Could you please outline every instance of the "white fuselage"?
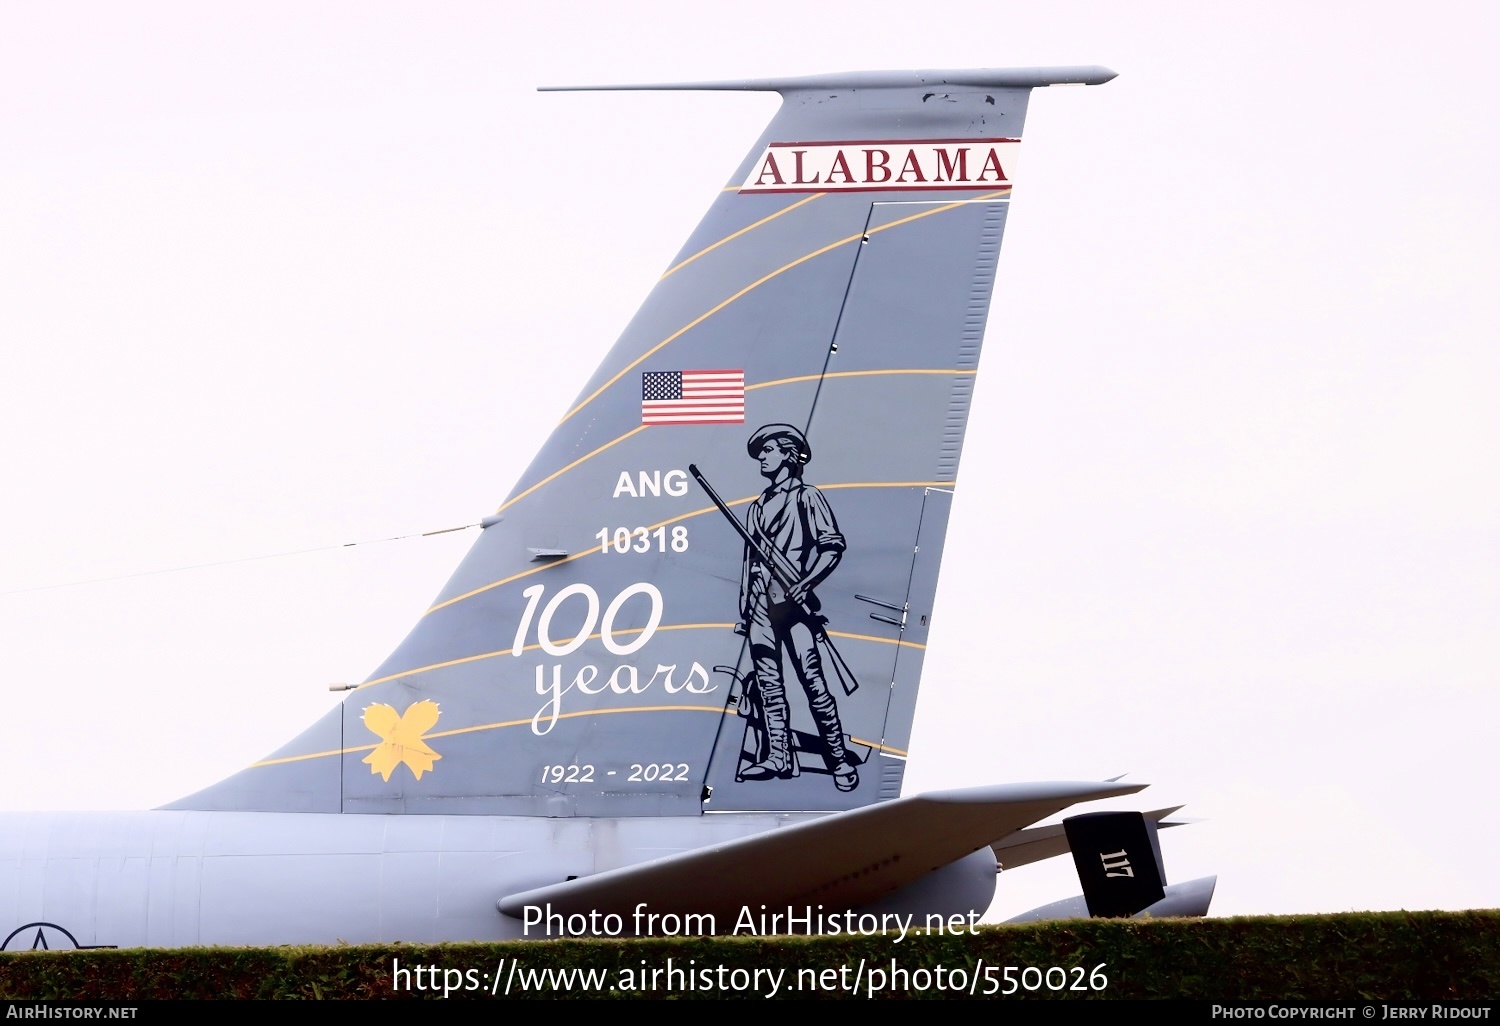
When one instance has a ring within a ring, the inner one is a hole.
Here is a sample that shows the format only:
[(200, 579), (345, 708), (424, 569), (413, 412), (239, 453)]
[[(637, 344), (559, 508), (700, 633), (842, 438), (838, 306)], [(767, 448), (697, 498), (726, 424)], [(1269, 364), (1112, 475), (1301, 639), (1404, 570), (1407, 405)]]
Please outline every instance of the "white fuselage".
[(496, 911), (496, 901), (510, 894), (769, 830), (807, 816), (765, 813), (663, 818), (567, 818), (170, 811), (0, 814), (0, 936), (10, 949), (33, 947), (36, 923), (64, 929), (81, 946), (140, 947), (500, 940), (546, 935)]

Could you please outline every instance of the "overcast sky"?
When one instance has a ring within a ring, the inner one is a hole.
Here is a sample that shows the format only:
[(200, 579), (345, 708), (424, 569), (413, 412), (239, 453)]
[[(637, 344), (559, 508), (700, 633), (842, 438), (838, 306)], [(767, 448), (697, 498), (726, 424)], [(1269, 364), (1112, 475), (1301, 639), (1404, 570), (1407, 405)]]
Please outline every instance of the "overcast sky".
[[(1121, 74), (1105, 87), (1043, 90), (1033, 96), (940, 587), (905, 790), (1120, 775), (1153, 784), (1140, 801), (1207, 818), (1163, 838), (1169, 880), (1220, 873), (1216, 914), (1498, 906), (1495, 733), (1500, 717), (1500, 229), (1494, 101), (1500, 94), (1500, 17), (1483, 4), (860, 3), (312, 4), (0, 3), (0, 635), (6, 809), (148, 808), (208, 785), (275, 749), (336, 701), (326, 684), (363, 679), (407, 632), (475, 537), (473, 531), (49, 590), (18, 590), (473, 524), (497, 505), (776, 108), (774, 94), (536, 94), (538, 84), (757, 77), (857, 69), (1105, 63)], [(1078, 892), (1070, 864), (1002, 874), (994, 916)]]

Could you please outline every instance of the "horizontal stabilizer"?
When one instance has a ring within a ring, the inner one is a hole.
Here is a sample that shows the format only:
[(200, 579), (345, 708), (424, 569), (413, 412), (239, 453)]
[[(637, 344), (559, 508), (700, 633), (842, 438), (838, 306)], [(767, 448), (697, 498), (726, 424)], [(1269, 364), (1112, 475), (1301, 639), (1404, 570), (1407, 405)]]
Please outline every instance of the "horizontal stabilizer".
[[(1069, 847), (1064, 825), (1058, 824), (1024, 828), (990, 844), (1002, 869), (1012, 869), (1068, 853)], [(1166, 818), (1183, 808), (1178, 806), (1143, 813), (1144, 818), (1162, 828), (1183, 825), (1190, 821)]]
[(1137, 792), (1146, 785), (1090, 782), (1054, 782), (1005, 785), (921, 794), (835, 814), (722, 844), (503, 897), (497, 904), (502, 913), (520, 919), (529, 905), (565, 915), (594, 912), (630, 915), (641, 902), (657, 913), (733, 915), (743, 907), (819, 904), (834, 910), (863, 905), (985, 847), (995, 836), (1004, 836), (1079, 802)]
[(540, 87), (539, 91), (762, 91), (789, 92), (816, 89), (854, 89), (939, 87), (948, 86), (979, 88), (1035, 88), (1056, 85), (1098, 85), (1113, 80), (1117, 73), (1106, 67), (1091, 65), (1054, 67), (848, 72), (796, 77), (664, 83)]

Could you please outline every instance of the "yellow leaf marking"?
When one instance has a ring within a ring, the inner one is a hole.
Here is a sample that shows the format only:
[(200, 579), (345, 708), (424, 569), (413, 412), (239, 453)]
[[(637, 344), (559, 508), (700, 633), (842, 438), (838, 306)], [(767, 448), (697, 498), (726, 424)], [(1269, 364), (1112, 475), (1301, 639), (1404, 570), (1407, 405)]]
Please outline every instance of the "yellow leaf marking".
[(423, 736), (434, 727), (440, 715), (438, 704), (430, 700), (423, 700), (409, 706), (404, 714), (398, 715), (392, 706), (378, 703), (366, 707), (363, 714), (364, 725), (382, 740), (362, 762), (370, 764), (372, 773), (379, 773), (386, 782), (398, 765), (404, 762), (419, 781), (424, 772), (432, 770), (434, 762), (443, 757), (424, 743)]

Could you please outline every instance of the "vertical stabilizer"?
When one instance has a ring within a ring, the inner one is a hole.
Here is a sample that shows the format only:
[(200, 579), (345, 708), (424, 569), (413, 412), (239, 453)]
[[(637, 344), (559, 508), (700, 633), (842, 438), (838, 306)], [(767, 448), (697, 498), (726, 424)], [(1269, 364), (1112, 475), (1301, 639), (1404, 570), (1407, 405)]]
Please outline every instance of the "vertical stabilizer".
[(340, 710), (262, 763), (181, 803), (177, 807), (608, 816), (695, 814), (703, 811), (844, 809), (899, 795), (943, 544), (1031, 87), (1063, 81), (1105, 81), (1110, 72), (1082, 69), (857, 74), (695, 88), (777, 88), (784, 102), (601, 365), (592, 374), (424, 618)]

